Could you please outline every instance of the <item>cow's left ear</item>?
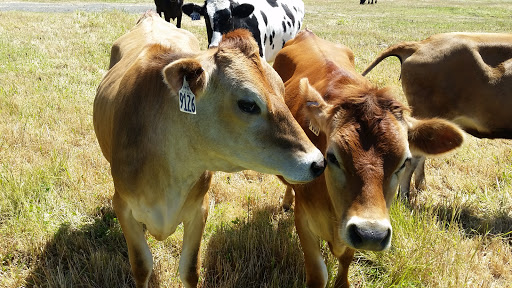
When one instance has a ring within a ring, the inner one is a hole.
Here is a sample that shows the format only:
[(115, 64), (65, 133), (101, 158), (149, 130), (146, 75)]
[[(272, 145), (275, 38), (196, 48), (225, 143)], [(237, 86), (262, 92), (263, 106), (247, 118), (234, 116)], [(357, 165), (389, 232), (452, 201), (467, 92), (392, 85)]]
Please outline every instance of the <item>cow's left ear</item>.
[(185, 76), (191, 90), (197, 98), (204, 92), (207, 82), (206, 74), (200, 62), (195, 59), (185, 58), (173, 62), (167, 65), (162, 71), (165, 83), (167, 84), (173, 94), (177, 94), (183, 85), (183, 80)]
[(409, 125), (408, 136), (409, 145), (411, 152), (414, 156), (432, 156), (448, 152), (462, 145), (464, 138), (464, 133), (458, 126), (453, 123), (446, 120), (436, 118), (430, 119), (420, 120), (410, 117), (405, 117), (405, 119)]
[(196, 4), (192, 3), (188, 3), (183, 5), (182, 6), (182, 12), (192, 18), (192, 20), (199, 20), (199, 18), (197, 17), (203, 16), (205, 15), (204, 10), (204, 6), (200, 6)]
[(306, 105), (304, 108), (305, 114), (310, 124), (310, 129), (316, 134), (315, 130), (320, 130), (327, 134), (330, 132), (328, 124), (329, 122), (328, 116), (332, 106), (325, 101), (317, 90), (309, 84), (308, 78), (301, 78), (299, 85), (299, 96), (306, 101)]
[(244, 3), (243, 4), (237, 5), (232, 7), (231, 12), (233, 17), (241, 18), (245, 18), (249, 16), (253, 13), (254, 9), (254, 6), (250, 4)]

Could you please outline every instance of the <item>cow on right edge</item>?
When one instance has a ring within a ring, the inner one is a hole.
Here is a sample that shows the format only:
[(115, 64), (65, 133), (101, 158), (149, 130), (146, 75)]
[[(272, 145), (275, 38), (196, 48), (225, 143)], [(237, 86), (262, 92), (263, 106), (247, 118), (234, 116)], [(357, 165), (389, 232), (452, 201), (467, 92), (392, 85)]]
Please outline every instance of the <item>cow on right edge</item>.
[[(497, 138), (512, 139), (512, 34), (488, 33), (467, 33), (455, 32), (434, 35), (422, 41), (397, 43), (384, 51), (361, 73), (365, 75), (384, 59), (391, 56), (397, 57), (401, 63), (401, 80), (404, 93), (415, 117), (423, 118), (438, 117), (447, 119), (457, 124), (468, 133), (479, 138)], [(424, 155), (414, 157), (407, 167), (400, 184), (401, 196), (409, 198), (411, 176), (415, 174), (415, 189), (425, 189), (424, 167), (425, 159)]]

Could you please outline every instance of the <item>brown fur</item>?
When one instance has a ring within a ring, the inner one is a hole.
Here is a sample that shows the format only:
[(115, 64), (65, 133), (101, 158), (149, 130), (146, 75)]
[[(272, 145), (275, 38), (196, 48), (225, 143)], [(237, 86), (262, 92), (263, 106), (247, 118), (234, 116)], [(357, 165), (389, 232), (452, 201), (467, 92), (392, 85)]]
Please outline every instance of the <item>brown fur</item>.
[[(438, 133), (454, 138), (462, 137), (460, 130), (453, 126), (444, 126), (439, 130), (432, 128), (433, 133), (428, 134), (429, 139), (423, 139), (424, 133), (416, 131), (417, 126), (431, 127), (429, 121), (408, 121), (408, 108), (396, 100), (387, 88), (380, 89), (355, 71), (353, 54), (348, 47), (334, 44), (319, 38), (308, 30), (298, 33), (295, 39), (289, 41), (276, 57), (274, 67), (285, 83), (285, 100), (292, 113), (312, 141), (325, 155), (329, 164), (321, 177), (305, 185), (292, 185), (295, 195), (295, 223), (304, 253), (307, 287), (326, 287), (327, 277), (318, 242), (319, 238), (327, 241), (332, 252), (339, 261), (339, 268), (334, 287), (348, 287), (348, 268), (356, 249), (382, 250), (390, 246), (391, 230), (388, 212), (404, 162), (409, 156), (408, 133), (414, 134), (410, 138), (409, 144), (421, 150), (423, 142), (442, 150), (455, 148), (443, 142), (436, 144)], [(317, 137), (308, 127), (310, 123), (322, 130)], [(287, 193), (292, 193), (292, 189), (287, 189)], [(284, 199), (292, 199), (288, 194)], [(289, 207), (290, 203), (282, 203)]]
[[(471, 135), (481, 138), (503, 138), (512, 139), (512, 115), (510, 111), (512, 107), (512, 34), (486, 33), (463, 33), (455, 32), (434, 35), (422, 41), (414, 42), (404, 42), (396, 44), (383, 51), (364, 71), (363, 75), (369, 73), (376, 65), (389, 56), (397, 56), (402, 64), (401, 75), (402, 86), (408, 102), (412, 109), (412, 115), (421, 118), (440, 117), (454, 122)], [(424, 176), (424, 157), (418, 157), (408, 168), (400, 186), (404, 197), (409, 195), (411, 177), (416, 169), (415, 185), (418, 190), (426, 188)]]
[[(196, 287), (200, 265), (200, 245), (209, 207), (206, 193), (210, 186), (212, 173), (217, 170), (232, 172), (249, 169), (268, 174), (278, 174), (295, 183), (311, 181), (323, 171), (323, 156), (308, 139), (284, 103), (282, 96), (284, 89), (282, 81), (272, 68), (257, 55), (258, 47), (248, 31), (236, 31), (227, 35), (218, 49), (200, 51), (197, 39), (189, 32), (166, 22), (154, 13), (146, 13), (131, 31), (117, 39), (112, 48), (110, 68), (98, 87), (93, 110), (94, 129), (103, 154), (110, 163), (115, 190), (113, 206), (125, 236), (134, 279), (137, 287), (147, 287), (153, 264), (151, 252), (145, 238), (143, 226), (158, 240), (165, 240), (182, 222), (184, 229), (183, 244), (179, 267), (180, 277), (185, 287)], [(241, 108), (241, 100), (258, 106), (258, 113), (251, 113)], [(181, 111), (186, 98), (197, 110)], [(181, 92), (186, 79), (192, 92)]]

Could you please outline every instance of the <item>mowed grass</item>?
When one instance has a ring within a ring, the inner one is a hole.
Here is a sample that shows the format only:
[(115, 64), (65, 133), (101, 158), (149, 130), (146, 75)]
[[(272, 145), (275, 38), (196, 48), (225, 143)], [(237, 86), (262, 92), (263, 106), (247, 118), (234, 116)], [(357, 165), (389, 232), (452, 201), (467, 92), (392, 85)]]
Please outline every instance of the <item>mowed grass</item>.
[[(97, 87), (108, 66), (111, 44), (134, 26), (139, 16), (116, 11), (99, 13), (76, 12), (63, 14), (0, 12), (0, 287), (133, 287), (124, 239), (111, 204), (113, 187), (108, 164), (101, 153), (92, 128), (92, 105)], [(391, 213), (394, 234), (391, 250), (382, 253), (358, 252), (348, 275), (354, 287), (512, 287), (512, 144), (506, 140), (480, 140), (468, 135), (463, 147), (449, 155), (427, 161), (427, 190), (414, 193), (411, 205), (395, 201)], [(216, 173), (210, 192), (211, 209), (202, 243), (201, 287), (304, 287), (304, 268), (300, 246), (293, 224), (293, 213), (283, 213), (279, 206), (285, 187), (273, 176), (249, 171), (231, 174)], [(433, 34), (451, 31), (510, 32), (512, 25), (512, 0), (428, 0), (424, 1), (382, 0), (376, 5), (359, 5), (357, 0), (324, 1), (307, 0), (305, 25), (321, 37), (351, 47), (355, 53), (357, 70), (362, 71), (382, 49), (397, 42), (423, 39)], [(182, 241), (182, 228), (162, 243), (147, 235), (155, 261), (152, 287), (182, 287), (177, 270)], [(380, 86), (390, 85), (398, 98), (405, 101), (400, 85), (398, 59), (390, 58), (381, 63), (367, 76)], [(194, 22), (184, 18), (183, 27), (193, 32), (205, 48), (206, 36), (203, 21)], [(322, 243), (331, 279), (335, 274), (337, 263)]]

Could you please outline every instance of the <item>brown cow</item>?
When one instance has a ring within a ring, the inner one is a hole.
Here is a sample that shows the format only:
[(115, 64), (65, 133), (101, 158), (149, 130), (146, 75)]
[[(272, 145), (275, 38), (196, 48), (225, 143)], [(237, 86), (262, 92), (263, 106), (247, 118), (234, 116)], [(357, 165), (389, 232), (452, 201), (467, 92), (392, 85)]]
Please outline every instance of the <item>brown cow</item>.
[[(446, 33), (432, 36), (423, 41), (399, 43), (383, 51), (376, 59), (362, 74), (365, 75), (386, 57), (395, 56), (402, 62), (401, 73), (402, 86), (413, 116), (421, 118), (432, 117), (440, 117), (453, 121), (471, 135), (481, 138), (512, 138), (512, 34), (480, 33)], [(424, 169), (425, 156), (415, 157), (407, 167), (400, 185), (402, 197), (408, 197), (412, 175), (415, 172), (415, 185), (417, 189), (425, 188)]]
[(110, 163), (115, 190), (113, 204), (127, 243), (130, 263), (137, 287), (147, 287), (152, 268), (152, 255), (145, 239), (143, 224), (157, 240), (162, 240), (173, 234), (180, 222), (184, 224), (183, 246), (179, 266), (180, 278), (186, 287), (196, 287), (198, 279), (200, 243), (208, 211), (207, 191), (210, 184), (212, 171), (219, 170), (229, 172), (251, 169), (265, 173), (281, 175), (290, 182), (301, 183), (310, 181), (321, 174), (324, 168), (324, 156), (309, 140), (283, 101), (284, 87), (278, 75), (259, 55), (258, 47), (248, 30), (237, 30), (225, 35), (218, 48), (201, 52), (196, 38), (189, 32), (178, 28), (162, 19), (155, 12), (144, 16), (132, 30), (117, 41), (112, 53), (121, 55), (113, 56), (112, 66), (98, 87), (93, 114), (94, 127), (103, 154)]
[(340, 261), (335, 287), (348, 287), (348, 268), (356, 248), (377, 251), (387, 249), (391, 242), (392, 230), (388, 212), (396, 191), (400, 175), (413, 150), (427, 154), (436, 154), (445, 152), (461, 145), (463, 138), (462, 131), (448, 121), (439, 119), (417, 120), (406, 115), (409, 109), (393, 98), (389, 89), (379, 89), (356, 71), (354, 67), (354, 55), (350, 49), (342, 45), (336, 45), (320, 38), (307, 30), (298, 34), (293, 40), (289, 41), (276, 57), (274, 67), (285, 83), (285, 100), (293, 114), (315, 145), (324, 152), (328, 163), (324, 174), (308, 184), (291, 186), (295, 192), (295, 223), (304, 255), (307, 287), (325, 287), (328, 275), (321, 253), (319, 239), (327, 240), (331, 251)]

